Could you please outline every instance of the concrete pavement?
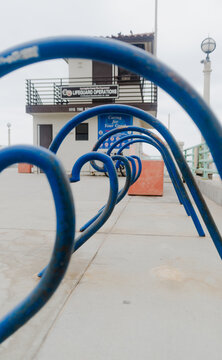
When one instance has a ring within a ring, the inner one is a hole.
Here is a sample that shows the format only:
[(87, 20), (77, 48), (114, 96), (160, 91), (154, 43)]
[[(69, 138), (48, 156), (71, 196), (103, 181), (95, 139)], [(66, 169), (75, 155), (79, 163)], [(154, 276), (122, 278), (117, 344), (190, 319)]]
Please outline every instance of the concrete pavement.
[[(0, 346), (0, 359), (9, 360), (34, 360), (65, 359), (98, 360), (102, 359), (123, 360), (139, 359), (166, 360), (221, 359), (222, 345), (221, 341), (222, 325), (222, 268), (221, 261), (209, 236), (199, 238), (190, 218), (186, 215), (184, 209), (179, 205), (171, 184), (165, 184), (164, 197), (126, 197), (116, 208), (110, 219), (99, 232), (74, 254), (65, 278), (57, 291), (44, 308), (21, 329)], [(0, 268), (0, 307), (2, 316), (24, 297), (38, 282), (36, 274), (48, 261), (53, 244), (55, 233), (54, 207), (48, 185), (44, 175), (19, 174), (12, 168), (2, 174), (0, 178)], [(78, 229), (107, 201), (108, 179), (103, 177), (82, 177), (80, 182), (72, 185), (76, 208)], [(211, 201), (207, 201), (221, 232), (222, 228), (221, 220), (222, 208)]]

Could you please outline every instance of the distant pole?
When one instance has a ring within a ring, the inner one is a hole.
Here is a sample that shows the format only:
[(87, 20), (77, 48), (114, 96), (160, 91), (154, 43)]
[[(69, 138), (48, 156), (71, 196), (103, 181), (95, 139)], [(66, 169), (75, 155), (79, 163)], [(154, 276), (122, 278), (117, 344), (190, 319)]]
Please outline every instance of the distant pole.
[(7, 123), (8, 131), (8, 146), (10, 146), (11, 142), (11, 123)]
[(153, 53), (156, 58), (157, 55), (157, 31), (158, 15), (158, 0), (155, 0), (155, 23), (154, 38), (154, 46)]
[[(202, 41), (201, 46), (202, 51), (207, 55), (205, 59), (200, 62), (204, 64), (203, 74), (204, 72), (204, 78), (203, 95), (204, 99), (209, 106), (210, 104), (210, 78), (212, 70), (211, 67), (211, 63), (210, 59), (209, 54), (214, 51), (216, 47), (216, 43), (214, 39), (208, 37)], [(204, 139), (201, 134), (201, 143), (206, 141)]]
[(211, 66), (211, 62), (212, 61), (204, 59), (206, 60), (203, 60), (204, 66), (203, 72), (204, 74), (204, 83), (203, 92), (203, 96), (208, 105), (210, 105), (210, 76), (212, 71)]

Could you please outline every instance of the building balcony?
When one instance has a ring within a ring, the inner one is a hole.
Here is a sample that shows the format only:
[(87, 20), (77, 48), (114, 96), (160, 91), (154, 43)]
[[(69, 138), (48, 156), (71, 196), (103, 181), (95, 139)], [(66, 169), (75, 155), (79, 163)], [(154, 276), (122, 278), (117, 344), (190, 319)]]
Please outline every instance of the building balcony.
[(146, 111), (157, 111), (157, 87), (151, 82), (146, 80), (135, 74), (129, 73), (113, 77), (96, 77), (66, 78), (32, 79), (26, 80), (26, 112), (31, 114), (36, 113), (63, 112), (79, 112), (95, 106), (109, 103), (118, 104), (125, 104), (134, 106), (142, 109)]

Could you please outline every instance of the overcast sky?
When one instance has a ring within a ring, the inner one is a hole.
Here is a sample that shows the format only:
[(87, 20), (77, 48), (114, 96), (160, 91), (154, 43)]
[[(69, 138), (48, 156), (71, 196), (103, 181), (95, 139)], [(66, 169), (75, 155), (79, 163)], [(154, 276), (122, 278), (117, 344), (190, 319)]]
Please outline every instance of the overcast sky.
[[(110, 1), (102, 0), (83, 0), (79, 1), (71, 0), (40, 0), (36, 1), (28, 0), (8, 0), (1, 4), (0, 22), (1, 32), (0, 47), (2, 51), (12, 46), (26, 41), (50, 36), (65, 35), (81, 35), (100, 36), (115, 35), (119, 32), (128, 35), (131, 29), (135, 33), (154, 32), (154, 6), (155, 0), (114, 0)], [(158, 37), (157, 54), (160, 59), (179, 73), (202, 95), (203, 81), (203, 65), (199, 62), (205, 57), (200, 48), (201, 41), (208, 36), (213, 37), (217, 43), (217, 48), (211, 56), (212, 63), (211, 90), (211, 106), (219, 119), (222, 119), (222, 35), (221, 26), (222, 0), (158, 0)], [(7, 144), (7, 122), (12, 123), (12, 143), (32, 143), (32, 116), (25, 114), (25, 78), (68, 77), (67, 65), (62, 59), (33, 65), (19, 70), (1, 79), (0, 92), (0, 144)], [(178, 105), (167, 95), (163, 91), (159, 91), (158, 119), (167, 124), (168, 114), (170, 113), (171, 122), (170, 126), (172, 132), (177, 139), (185, 142), (185, 147), (200, 143), (200, 133), (190, 119)]]

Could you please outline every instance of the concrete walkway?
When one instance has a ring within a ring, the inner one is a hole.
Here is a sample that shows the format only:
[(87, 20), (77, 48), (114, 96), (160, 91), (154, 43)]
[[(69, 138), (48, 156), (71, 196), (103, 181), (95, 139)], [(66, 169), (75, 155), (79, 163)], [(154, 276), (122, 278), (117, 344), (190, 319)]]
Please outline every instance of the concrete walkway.
[[(184, 209), (178, 203), (171, 184), (165, 184), (164, 197), (126, 197), (116, 208), (110, 219), (98, 233), (73, 256), (66, 276), (59, 288), (47, 305), (30, 321), (0, 346), (0, 359), (9, 360), (132, 360), (138, 359), (143, 360), (222, 360), (222, 263), (209, 236), (199, 239), (191, 220), (186, 215)], [(0, 280), (0, 311), (2, 316), (23, 298), (38, 282), (36, 274), (48, 261), (54, 241), (55, 231), (55, 212), (50, 190), (44, 175), (19, 174), (12, 168), (0, 175)], [(82, 177), (80, 183), (72, 184), (77, 214), (77, 227), (86, 222), (106, 202), (108, 186), (108, 179), (103, 177)], [(211, 201), (207, 201), (221, 231), (222, 208)]]

